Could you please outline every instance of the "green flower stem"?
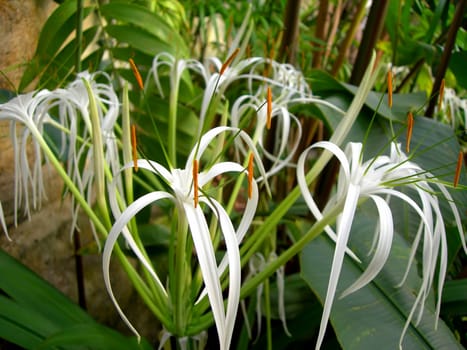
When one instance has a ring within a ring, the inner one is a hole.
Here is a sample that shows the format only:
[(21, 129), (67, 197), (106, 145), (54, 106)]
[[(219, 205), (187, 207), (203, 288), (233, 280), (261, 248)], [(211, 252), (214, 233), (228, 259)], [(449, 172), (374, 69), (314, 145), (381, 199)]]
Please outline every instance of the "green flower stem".
[(91, 87), (89, 81), (83, 78), (82, 80), (88, 93), (90, 116), (92, 128), (92, 137), (94, 169), (94, 176), (96, 187), (96, 195), (97, 205), (106, 222), (110, 224), (110, 220), (105, 193), (105, 176), (104, 169), (105, 159), (103, 154), (104, 150), (102, 138), (102, 133), (96, 101)]
[[(177, 114), (177, 107), (179, 91), (179, 81), (175, 76), (171, 76), (171, 80), (175, 83), (171, 86), (169, 104), (169, 113), (168, 136), (168, 154), (170, 161), (172, 167), (177, 169), (176, 148)], [(176, 75), (177, 69), (170, 74)]]
[[(91, 206), (86, 200), (63, 168), (60, 162), (55, 156), (50, 148), (35, 125), (28, 125), (32, 135), (38, 142), (45, 156), (51, 163), (64, 182), (65, 185), (73, 196), (81, 208), (85, 213), (103, 238), (106, 238), (108, 234), (108, 230), (104, 224), (95, 213)], [(171, 321), (167, 318), (168, 312), (163, 308), (164, 304), (160, 302), (158, 307), (154, 302), (150, 296), (151, 294), (148, 288), (142, 280), (118, 245), (117, 244), (114, 251), (115, 251), (119, 260), (135, 288), (147, 305), (160, 320), (166, 324), (170, 325)]]
[(272, 339), (271, 318), (271, 311), (270, 290), (270, 285), (269, 278), (266, 278), (263, 283), (264, 289), (264, 300), (265, 306), (266, 326), (267, 348), (268, 350), (272, 350)]
[[(245, 282), (241, 289), (240, 299), (244, 299), (253, 293), (259, 285), (276, 272), (276, 270), (285, 264), (293, 257), (301, 251), (308, 243), (321, 234), (326, 226), (333, 223), (342, 211), (344, 204), (343, 200), (324, 216), (321, 220), (317, 222), (297, 241), (294, 244), (275, 259), (269, 262), (263, 270), (250, 279)], [(213, 322), (213, 318), (211, 313), (207, 313), (198, 319), (198, 322), (188, 329), (188, 334), (196, 334), (208, 328)]]
[(251, 294), (262, 281), (276, 272), (276, 270), (282, 266), (302, 250), (305, 246), (307, 244), (323, 232), (326, 226), (333, 223), (341, 212), (344, 206), (344, 202), (342, 200), (323, 217), (322, 220), (318, 221), (296, 242), (294, 244), (275, 259), (270, 262), (265, 268), (252, 278), (244, 283), (241, 289), (241, 300)]
[[(298, 184), (265, 220), (257, 230), (245, 240), (243, 245), (240, 250), (241, 262), (243, 268), (248, 262), (252, 255), (261, 250), (264, 241), (273, 233), (275, 233), (276, 227), (280, 221), (300, 196), (301, 194)], [(306, 176), (307, 183), (309, 184), (317, 178), (327, 163), (331, 158), (332, 154), (327, 151), (323, 151), (323, 152)], [(201, 313), (208, 309), (209, 305), (207, 300), (205, 297), (197, 306), (198, 311)], [(222, 287), (224, 288), (228, 280), (223, 280)], [(295, 245), (290, 248), (291, 250)], [(278, 265), (279, 268), (282, 265)]]
[[(185, 298), (186, 292), (190, 290), (190, 286), (186, 285), (188, 275), (191, 275), (191, 271), (189, 271), (187, 261), (187, 256), (191, 256), (191, 252), (186, 252), (188, 229), (188, 224), (184, 215), (178, 215), (177, 239), (175, 243), (176, 245), (175, 268), (175, 283), (174, 288), (175, 297), (174, 302), (172, 305), (175, 310), (174, 314), (175, 318), (175, 334), (183, 335), (188, 321), (186, 316), (187, 314), (187, 308), (189, 304), (185, 302)], [(182, 209), (178, 210), (180, 214), (184, 210)]]

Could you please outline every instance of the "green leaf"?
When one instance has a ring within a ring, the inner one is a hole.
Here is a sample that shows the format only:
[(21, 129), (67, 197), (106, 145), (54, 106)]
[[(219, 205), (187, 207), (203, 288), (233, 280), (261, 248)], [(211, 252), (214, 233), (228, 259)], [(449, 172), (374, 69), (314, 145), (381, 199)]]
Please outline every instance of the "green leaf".
[[(45, 69), (50, 66), (60, 67), (63, 63), (57, 60), (56, 57), (62, 47), (68, 38), (76, 28), (76, 12), (77, 4), (76, 0), (71, 0), (63, 3), (50, 15), (41, 31), (36, 51), (33, 59), (29, 62), (21, 80), (19, 90), (22, 91), (35, 79), (43, 74)], [(93, 7), (88, 6), (83, 9), (83, 18), (86, 18), (91, 12)], [(73, 39), (71, 42), (76, 43)]]
[(137, 27), (121, 24), (123, 25), (110, 25), (106, 26), (105, 30), (120, 43), (127, 43), (135, 49), (149, 55), (155, 55), (162, 52), (174, 53), (176, 50), (173, 46), (150, 33)]
[(453, 53), (449, 62), (449, 67), (455, 76), (458, 86), (463, 89), (467, 89), (467, 76), (465, 73), (465, 65), (467, 61), (467, 51), (462, 51)]
[[(108, 19), (115, 19), (125, 24), (131, 24), (138, 27), (148, 33), (159, 39), (163, 42), (171, 45), (173, 49), (169, 52), (174, 52), (184, 57), (188, 51), (184, 41), (174, 28), (168, 25), (164, 18), (152, 12), (145, 7), (136, 4), (125, 2), (120, 2), (116, 1), (102, 6), (101, 11), (102, 15)], [(131, 44), (133, 42), (127, 41)]]
[(128, 338), (114, 331), (99, 324), (84, 311), (52, 286), (0, 249), (0, 270), (2, 274), (0, 281), (0, 339), (4, 339), (25, 349), (33, 349), (42, 348), (53, 349), (60, 345), (68, 349), (82, 349), (84, 344), (93, 349), (151, 349), (143, 338), (140, 344), (134, 338)]
[(9, 296), (13, 297), (15, 301), (24, 307), (34, 311), (43, 315), (47, 315), (48, 319), (56, 324), (64, 326), (78, 322), (82, 323), (93, 321), (90, 316), (56, 289), (26, 268), (0, 249), (0, 271), (2, 271), (2, 277), (0, 280), (0, 289)]
[[(408, 259), (410, 248), (402, 237), (396, 233), (392, 245), (391, 254), (387, 263), (376, 279), (360, 290), (342, 299), (336, 299), (333, 304), (330, 320), (341, 345), (345, 349), (397, 349), (399, 345), (399, 339), (409, 313), (414, 302), (420, 281), (413, 266), (407, 281), (401, 288), (394, 287), (401, 279), (405, 270)], [(335, 245), (330, 239), (322, 235), (305, 247), (301, 255), (302, 276), (319, 299), (323, 302), (325, 298)], [(403, 341), (403, 348), (408, 349), (463, 349), (452, 333), (440, 319), (437, 330), (434, 329), (435, 318), (434, 307), (430, 302), (425, 308), (424, 315), (418, 325), (411, 323)], [(351, 235), (352, 239), (350, 247), (361, 258), (368, 260), (366, 254), (370, 249), (374, 232), (374, 217), (360, 217), (354, 221)], [(337, 289), (337, 296), (361, 275), (364, 267), (345, 256), (345, 258)]]
[(75, 345), (88, 346), (95, 350), (105, 350), (109, 349), (118, 350), (128, 350), (135, 349), (148, 350), (152, 349), (148, 342), (143, 339), (139, 344), (136, 337), (128, 338), (112, 330), (103, 327), (96, 323), (93, 324), (86, 324), (69, 327), (49, 337), (37, 348), (37, 350), (48, 349), (55, 346), (60, 346), (68, 348)]

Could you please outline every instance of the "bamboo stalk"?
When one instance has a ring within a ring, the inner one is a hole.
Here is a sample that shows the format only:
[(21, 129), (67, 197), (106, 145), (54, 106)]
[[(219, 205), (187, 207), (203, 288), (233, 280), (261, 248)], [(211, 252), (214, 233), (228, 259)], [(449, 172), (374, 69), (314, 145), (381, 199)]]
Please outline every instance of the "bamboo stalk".
[(455, 42), (456, 36), (459, 29), (462, 24), (462, 22), (466, 8), (467, 0), (460, 0), (457, 4), (453, 20), (449, 29), (446, 41), (436, 75), (432, 90), (430, 97), (429, 102), (425, 115), (430, 118), (434, 117), (433, 116), (435, 107), (437, 103), (437, 98), (441, 85), (441, 83), (444, 78)]

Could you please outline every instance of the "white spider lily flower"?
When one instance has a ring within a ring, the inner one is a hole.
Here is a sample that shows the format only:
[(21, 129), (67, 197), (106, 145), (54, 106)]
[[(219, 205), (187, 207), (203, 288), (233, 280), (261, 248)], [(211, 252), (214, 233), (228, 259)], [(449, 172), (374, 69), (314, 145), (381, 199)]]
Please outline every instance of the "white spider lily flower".
[[(118, 205), (115, 185), (111, 185), (109, 195), (112, 212), (117, 219), (106, 240), (103, 255), (103, 269), (105, 284), (111, 298), (122, 318), (133, 331), (138, 334), (120, 308), (113, 294), (109, 274), (110, 257), (118, 238), (122, 233), (129, 246), (152, 276), (163, 293), (168, 295), (157, 274), (136, 243), (126, 226), (131, 219), (140, 211), (149, 205), (163, 199), (167, 199), (173, 201), (180, 216), (185, 218), (192, 237), (217, 330), (221, 349), (229, 349), (239, 302), (241, 281), (241, 270), (239, 244), (246, 232), (254, 216), (258, 200), (258, 189), (255, 181), (251, 183), (251, 198), (248, 199), (244, 214), (236, 230), (226, 211), (216, 199), (207, 196), (202, 190), (198, 198), (198, 189), (201, 189), (219, 175), (230, 172), (239, 173), (247, 173), (246, 169), (239, 164), (232, 162), (221, 162), (213, 165), (206, 171), (194, 173), (194, 161), (198, 162), (213, 139), (223, 132), (230, 132), (235, 134), (251, 146), (256, 159), (260, 159), (258, 153), (254, 150), (252, 141), (243, 131), (229, 127), (217, 127), (207, 132), (193, 149), (187, 160), (185, 168), (181, 169), (168, 169), (156, 162), (142, 159), (137, 161), (138, 168), (150, 171), (161, 177), (169, 187), (170, 191), (157, 191), (149, 193), (137, 199), (121, 212)], [(204, 212), (201, 207), (201, 203), (211, 210), (219, 222), (226, 246), (226, 255), (219, 268), (216, 261), (213, 244)], [(222, 274), (227, 265), (229, 269), (229, 287), (226, 310), (224, 310), (224, 302), (220, 280)], [(124, 168), (131, 168), (134, 164), (127, 164)], [(194, 185), (196, 176), (198, 188)]]
[[(278, 314), (285, 332), (287, 336), (292, 337), (287, 326), (284, 298), (284, 288), (285, 284), (284, 277), (285, 273), (284, 266), (282, 266), (276, 270), (277, 295), (278, 305)], [(251, 278), (263, 270), (267, 264), (265, 257), (261, 253), (257, 253), (251, 257), (248, 263), (249, 269), (248, 275), (246, 276), (245, 280)], [(255, 341), (258, 339), (261, 333), (263, 311), (262, 310), (262, 305), (264, 282), (258, 285), (256, 292), (256, 317), (257, 335)], [(249, 338), (252, 339), (251, 328), (249, 323), (244, 301), (242, 299), (242, 311), (244, 315), (245, 323)], [(271, 252), (269, 259), (269, 262), (274, 260), (278, 257), (275, 252)]]
[[(266, 158), (270, 160), (271, 164), (269, 168), (266, 172), (266, 176), (269, 177), (277, 173), (285, 167), (291, 166), (295, 166), (292, 161), (300, 142), (302, 134), (302, 127), (300, 122), (296, 116), (288, 111), (291, 106), (302, 104), (323, 104), (344, 115), (343, 111), (329, 103), (316, 97), (303, 95), (294, 90), (289, 90), (280, 88), (280, 93), (269, 101), (265, 101), (256, 95), (244, 95), (238, 98), (233, 104), (230, 115), (232, 127), (240, 127), (243, 118), (250, 116), (249, 112), (255, 112), (257, 119), (253, 139), (257, 143), (259, 148)], [(275, 141), (272, 153), (266, 149), (264, 143), (266, 136), (269, 119), (277, 118), (277, 126), (275, 132)], [(238, 143), (238, 147), (245, 156), (247, 150)], [(268, 104), (270, 104), (270, 114), (268, 117)], [(266, 180), (259, 176), (258, 182)]]
[(438, 112), (438, 116), (441, 121), (445, 123), (450, 124), (453, 129), (460, 128), (464, 127), (464, 132), (467, 133), (467, 99), (459, 97), (454, 89), (449, 88), (445, 87), (442, 100), (441, 108)]
[[(119, 100), (110, 82), (110, 78), (106, 73), (100, 72), (95, 73), (81, 72), (74, 81), (69, 84), (66, 88), (54, 90), (44, 102), (50, 112), (56, 107), (58, 112), (58, 121), (52, 121), (53, 125), (62, 131), (62, 155), (68, 148), (67, 159), (67, 173), (89, 204), (94, 201), (93, 184), (95, 180), (94, 148), (92, 137), (95, 132), (102, 137), (104, 160), (113, 174), (117, 173), (121, 165), (117, 142), (114, 131), (119, 112)], [(90, 97), (85, 85), (89, 83), (90, 91), (95, 101), (98, 123), (92, 123), (90, 111)], [(72, 234), (77, 227), (77, 221), (79, 207), (74, 198), (72, 198), (73, 221), (71, 227)], [(100, 164), (98, 168), (102, 171), (106, 165)], [(93, 125), (99, 125), (99, 130), (93, 130)], [(100, 77), (105, 82), (97, 82)], [(79, 120), (83, 121), (84, 125), (79, 125)], [(123, 186), (119, 183), (120, 191)]]
[[(278, 87), (299, 95), (303, 97), (311, 95), (311, 91), (303, 76), (303, 74), (292, 66), (287, 64), (282, 64), (275, 61), (261, 57), (254, 57), (241, 60), (235, 60), (231, 63), (226, 65), (218, 57), (211, 57), (206, 59), (204, 64), (193, 59), (177, 59), (168, 53), (162, 53), (154, 57), (152, 68), (152, 73), (157, 87), (161, 96), (164, 96), (161, 86), (159, 75), (159, 69), (164, 66), (168, 66), (170, 70), (170, 80), (171, 90), (178, 90), (182, 73), (186, 70), (190, 70), (196, 73), (202, 77), (206, 85), (203, 96), (200, 113), (199, 133), (201, 133), (206, 115), (211, 101), (215, 94), (223, 95), (229, 85), (238, 80), (247, 80), (247, 85), (251, 95), (259, 93), (253, 85), (254, 81), (267, 83), (269, 85)], [(263, 73), (266, 65), (271, 67), (271, 77), (265, 77)]]
[[(423, 305), (427, 298), (433, 282), (438, 254), (441, 250), (439, 281), (438, 289), (441, 291), (446, 269), (447, 250), (445, 238), (444, 224), (438, 201), (427, 181), (432, 176), (417, 165), (408, 161), (406, 156), (400, 151), (400, 146), (396, 144), (391, 145), (391, 156), (379, 156), (362, 163), (362, 143), (349, 143), (345, 153), (333, 143), (325, 141), (312, 145), (300, 156), (297, 166), (297, 179), (303, 196), (310, 210), (318, 221), (324, 216), (319, 210), (310, 193), (306, 184), (304, 169), (308, 151), (317, 148), (323, 148), (335, 155), (341, 164), (336, 193), (325, 208), (324, 213), (330, 208), (337, 205), (343, 205), (343, 210), (336, 220), (336, 233), (328, 226), (325, 231), (336, 241), (336, 245), (316, 348), (319, 349), (323, 340), (330, 314), (353, 220), (359, 200), (363, 198), (370, 198), (376, 206), (379, 220), (375, 238), (377, 242), (373, 257), (366, 269), (358, 279), (342, 293), (342, 297), (354, 292), (371, 282), (382, 269), (389, 256), (394, 231), (392, 213), (388, 203), (389, 197), (396, 197), (406, 202), (420, 216), (420, 227), (413, 244), (412, 254), (409, 260), (410, 265), (420, 240), (423, 234), (423, 263), (421, 287), (401, 335), (401, 342), (415, 311), (419, 307), (419, 320), (423, 311)], [(448, 192), (441, 184), (437, 186), (449, 202), (465, 248), (465, 243), (459, 214)], [(406, 186), (416, 190), (422, 206), (405, 194), (392, 187)]]
[[(40, 206), (42, 199), (45, 195), (45, 190), (43, 184), (41, 143), (46, 143), (43, 137), (44, 131), (44, 125), (51, 120), (42, 102), (51, 92), (44, 90), (37, 92), (33, 92), (18, 96), (5, 103), (0, 105), (0, 120), (10, 120), (10, 135), (13, 146), (15, 174), (14, 189), (14, 224), (17, 225), (17, 214), (20, 207), (24, 207), (25, 215), (30, 218), (31, 205), (29, 192), (32, 191), (32, 208), (35, 209)], [(31, 141), (33, 152), (34, 161), (31, 168), (27, 148)], [(2, 224), (4, 221), (2, 209)], [(20, 135), (17, 134), (20, 127)]]

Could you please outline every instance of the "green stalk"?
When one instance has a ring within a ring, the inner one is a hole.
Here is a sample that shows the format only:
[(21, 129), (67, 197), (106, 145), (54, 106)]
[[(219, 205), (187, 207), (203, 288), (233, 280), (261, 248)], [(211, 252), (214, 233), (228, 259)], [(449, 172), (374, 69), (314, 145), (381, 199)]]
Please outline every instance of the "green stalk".
[[(187, 314), (187, 304), (185, 301), (185, 296), (190, 287), (186, 285), (187, 275), (192, 273), (187, 268), (186, 257), (192, 255), (186, 251), (188, 224), (184, 215), (178, 215), (178, 222), (176, 246), (175, 267), (175, 285), (173, 286), (175, 289), (175, 297), (173, 305), (175, 312), (175, 333), (180, 335), (184, 334), (188, 320), (186, 316)], [(183, 211), (182, 207), (179, 212)]]
[(179, 91), (179, 81), (176, 76), (178, 72), (177, 61), (174, 65), (175, 69), (171, 74), (170, 78), (173, 83), (173, 86), (171, 82), (171, 87), (169, 103), (169, 112), (168, 135), (168, 154), (172, 168), (176, 168), (176, 145), (177, 117), (177, 107)]
[[(279, 223), (288, 211), (301, 195), (300, 186), (296, 186), (288, 195), (265, 220), (259, 228), (245, 240), (240, 250), (241, 261), (242, 267), (246, 265), (252, 255), (259, 251), (265, 239), (273, 232), (275, 232), (275, 228)], [(363, 105), (376, 77), (374, 66), (375, 54), (373, 53), (370, 63), (363, 77), (362, 82), (346, 114), (335, 130), (333, 135), (330, 141), (340, 146), (346, 137), (357, 117), (359, 112)], [(333, 154), (328, 151), (323, 152), (306, 176), (306, 183), (310, 184), (317, 178), (331, 158)], [(209, 306), (206, 299), (200, 302), (198, 310), (204, 310)], [(259, 276), (263, 276), (263, 272), (255, 276), (256, 280)], [(289, 249), (289, 250), (296, 246), (296, 244)], [(282, 264), (277, 265), (279, 268)], [(296, 253), (289, 256), (291, 257)]]
[(265, 308), (266, 324), (267, 349), (272, 350), (272, 338), (271, 319), (271, 315), (270, 294), (270, 285), (269, 278), (266, 278), (263, 283), (264, 289)]
[(76, 37), (76, 48), (75, 67), (76, 73), (82, 72), (81, 71), (81, 65), (82, 43), (82, 35), (83, 29), (82, 31), (83, 13), (83, 0), (77, 0), (77, 8)]
[(102, 133), (96, 101), (89, 82), (85, 79), (82, 79), (88, 94), (90, 114), (92, 129), (92, 142), (93, 150), (94, 172), (94, 176), (96, 187), (96, 195), (97, 205), (106, 222), (110, 223), (110, 218), (107, 205), (105, 193), (105, 179), (104, 166), (105, 162), (104, 157), (104, 148), (102, 138)]
[[(341, 201), (325, 215), (321, 220), (317, 222), (297, 241), (294, 244), (275, 259), (269, 262), (264, 269), (250, 279), (245, 282), (241, 289), (240, 299), (244, 299), (253, 293), (259, 285), (265, 281), (269, 277), (276, 272), (277, 269), (284, 265), (297, 254), (301, 252), (305, 245), (321, 234), (326, 226), (332, 224), (336, 219), (338, 215), (342, 212), (344, 205), (344, 201)], [(200, 318), (198, 323), (189, 329), (189, 334), (196, 334), (208, 328), (213, 322), (212, 314), (208, 313)]]

